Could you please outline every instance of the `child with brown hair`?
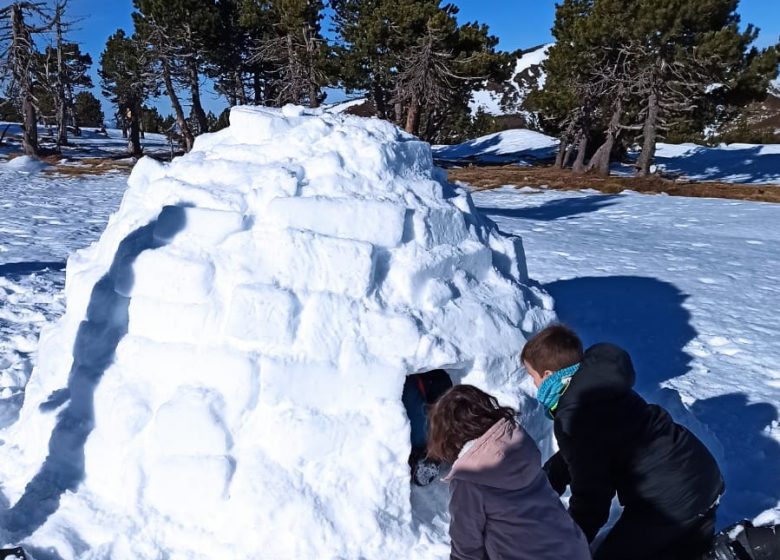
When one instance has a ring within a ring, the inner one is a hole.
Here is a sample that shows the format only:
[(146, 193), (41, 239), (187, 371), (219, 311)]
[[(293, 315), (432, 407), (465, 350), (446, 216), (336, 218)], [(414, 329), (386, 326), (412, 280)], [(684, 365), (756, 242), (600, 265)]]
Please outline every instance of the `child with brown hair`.
[(516, 422), (514, 409), (501, 406), (494, 397), (471, 385), (457, 385), (440, 398), (430, 413), (429, 456), (453, 464), (446, 478), (450, 488), (450, 514), (451, 558), (455, 560), (481, 560), (492, 559), (515, 560), (589, 560), (590, 555), (587, 543), (582, 533), (567, 513), (541, 468), (541, 455), (534, 441)]
[(577, 334), (563, 325), (554, 325), (543, 330), (529, 340), (522, 351), (521, 360), (538, 389), (537, 397), (554, 421), (554, 432), (560, 450), (544, 465), (552, 485), (560, 494), (570, 485), (571, 493), (569, 512), (591, 542), (607, 521), (613, 496), (617, 496), (624, 509), (619, 519), (594, 554), (595, 560), (688, 560), (701, 557), (710, 545), (713, 535), (717, 502), (725, 487), (718, 465), (703, 443), (685, 428), (675, 423), (663, 408), (646, 403), (633, 389), (635, 374), (631, 359), (625, 351), (611, 344), (597, 344), (585, 351)]

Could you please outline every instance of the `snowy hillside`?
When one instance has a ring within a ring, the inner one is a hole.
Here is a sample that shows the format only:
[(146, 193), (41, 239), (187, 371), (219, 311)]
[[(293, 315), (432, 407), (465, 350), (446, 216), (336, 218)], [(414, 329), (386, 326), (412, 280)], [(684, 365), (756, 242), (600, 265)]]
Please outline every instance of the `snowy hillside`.
[(8, 506), (0, 515), (6, 541), (23, 540), (30, 548), (54, 548), (62, 559), (83, 558), (88, 552), (102, 558), (319, 558), (440, 557), (446, 549), (446, 509), (440, 492), (411, 496), (407, 458), (410, 449), (408, 423), (400, 400), (405, 374), (443, 367), (458, 381), (477, 384), (526, 411), (526, 421), (546, 452), (551, 451), (550, 428), (515, 375), (524, 338), (554, 317), (549, 296), (528, 282), (521, 239), (502, 235), (476, 213), (468, 193), (449, 185), (433, 166), (429, 146), (383, 121), (306, 112), (294, 106), (279, 110), (233, 108), (229, 129), (199, 137), (192, 152), (164, 166), (148, 158), (137, 163), (120, 207), (97, 244), (69, 256), (65, 286), (68, 310), (58, 324), (44, 333), (19, 418), (0, 433), (5, 453), (15, 459), (0, 463), (0, 479)]
[(502, 84), (487, 84), (485, 89), (474, 91), (469, 105), (474, 115), (480, 109), (488, 114), (496, 116), (508, 114), (521, 114), (525, 113), (522, 106), (525, 99), (530, 91), (544, 87), (545, 76), (541, 66), (547, 57), (547, 53), (552, 44), (548, 44), (526, 51), (518, 58), (513, 72), (509, 80)]
[(558, 144), (558, 140), (538, 132), (524, 129), (513, 129), (484, 136), (455, 145), (443, 145), (433, 146), (433, 154), (437, 161), (446, 162), (493, 164), (509, 163), (532, 164), (541, 160), (548, 160), (554, 157)]

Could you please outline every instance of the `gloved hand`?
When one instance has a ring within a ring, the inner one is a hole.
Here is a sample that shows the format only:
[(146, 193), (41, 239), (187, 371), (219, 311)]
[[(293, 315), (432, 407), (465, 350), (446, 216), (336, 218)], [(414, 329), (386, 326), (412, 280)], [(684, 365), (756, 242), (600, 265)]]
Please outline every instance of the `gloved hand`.
[(543, 466), (543, 469), (546, 473), (549, 481), (553, 489), (557, 492), (559, 496), (563, 494), (570, 483), (570, 476), (568, 467), (560, 452), (556, 452)]

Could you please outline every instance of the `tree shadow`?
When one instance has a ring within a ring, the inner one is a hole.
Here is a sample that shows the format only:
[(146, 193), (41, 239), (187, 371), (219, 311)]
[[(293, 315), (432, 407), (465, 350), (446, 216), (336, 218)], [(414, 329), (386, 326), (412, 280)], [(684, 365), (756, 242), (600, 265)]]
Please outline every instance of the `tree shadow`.
[(20, 262), (0, 264), (0, 277), (8, 277), (28, 275), (46, 270), (52, 270), (59, 271), (64, 270), (66, 266), (66, 262), (48, 261), (32, 261), (30, 262)]
[[(73, 349), (73, 362), (68, 379), (67, 388), (55, 391), (46, 403), (63, 406), (49, 440), (49, 453), (37, 474), (29, 482), (19, 500), (11, 507), (0, 513), (0, 524), (7, 540), (19, 541), (31, 535), (58, 509), (61, 497), (67, 491), (75, 491), (85, 475), (84, 445), (94, 426), (94, 393), (103, 374), (113, 362), (118, 344), (127, 332), (128, 324), (129, 295), (133, 284), (133, 263), (143, 251), (164, 246), (186, 225), (185, 214), (180, 206), (165, 207), (157, 219), (131, 233), (120, 242), (109, 270), (95, 285), (92, 291), (85, 318), (79, 326)], [(43, 405), (42, 410), (53, 410), (52, 406)]]
[(718, 515), (720, 527), (745, 517), (751, 518), (780, 502), (780, 445), (766, 434), (765, 428), (778, 418), (775, 407), (767, 403), (749, 403), (745, 394), (734, 393), (697, 401), (690, 407), (684, 405), (677, 391), (663, 386), (666, 381), (688, 373), (691, 360), (684, 347), (698, 335), (691, 323), (691, 316), (684, 304), (688, 296), (672, 284), (650, 277), (616, 276), (612, 277), (587, 277), (553, 282), (543, 287), (553, 296), (559, 319), (579, 333), (585, 346), (604, 341), (617, 344), (629, 351), (637, 373), (636, 389), (649, 401), (659, 403), (670, 412), (677, 422), (686, 426), (704, 442), (719, 462), (726, 481), (726, 490)]
[(760, 402), (751, 403), (744, 393), (733, 393), (694, 402), (692, 412), (716, 434), (724, 447), (725, 463), (726, 492), (721, 501), (719, 516), (726, 524), (745, 518), (752, 519), (764, 511), (777, 506), (780, 496), (780, 445), (764, 430), (778, 419), (778, 411), (772, 404)]
[(583, 197), (573, 197), (548, 201), (538, 206), (517, 208), (478, 207), (479, 211), (488, 216), (494, 216), (542, 221), (554, 221), (560, 219), (568, 218), (597, 211), (618, 203), (619, 195), (591, 195)]
[(637, 386), (640, 391), (653, 391), (667, 380), (687, 373), (691, 359), (683, 348), (698, 335), (690, 323), (691, 315), (683, 305), (688, 296), (672, 284), (649, 277), (625, 276), (585, 277), (553, 282), (543, 286), (553, 296), (560, 320), (578, 332), (586, 346), (605, 341), (619, 345), (629, 352), (638, 374)]
[(702, 146), (698, 146), (681, 155), (670, 156), (656, 155), (655, 162), (668, 173), (677, 173), (693, 179), (704, 180), (736, 181), (750, 184), (772, 182), (780, 182), (780, 153), (773, 153), (766, 151), (763, 145), (745, 145), (739, 148), (713, 148)]

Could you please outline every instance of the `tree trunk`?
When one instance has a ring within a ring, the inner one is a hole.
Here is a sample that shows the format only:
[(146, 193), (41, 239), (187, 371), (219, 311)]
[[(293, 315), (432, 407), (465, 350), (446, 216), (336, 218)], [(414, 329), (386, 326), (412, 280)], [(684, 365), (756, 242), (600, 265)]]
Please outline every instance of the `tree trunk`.
[(252, 72), (252, 83), (254, 99), (254, 104), (259, 106), (262, 102), (264, 97), (262, 83), (259, 72)]
[[(233, 78), (236, 90), (236, 99), (238, 104), (244, 105), (248, 104), (248, 100), (246, 94), (242, 77), (240, 70), (235, 70)], [(257, 98), (256, 101), (257, 104)]]
[(208, 132), (208, 121), (201, 103), (199, 87), (199, 75), (197, 61), (192, 57), (188, 63), (189, 76), (192, 104), (192, 110), (199, 128), (199, 133), (204, 133)]
[(416, 135), (418, 131), (420, 118), (420, 105), (416, 98), (413, 98), (409, 106), (407, 114), (405, 129), (406, 132)]
[(23, 150), (26, 155), (33, 156), (39, 156), (37, 128), (37, 117), (34, 102), (30, 93), (23, 96), (23, 114), (24, 122), (23, 145)]
[(62, 14), (58, 5), (56, 24), (57, 48), (57, 70), (58, 74), (57, 87), (57, 114), (58, 134), (57, 143), (58, 147), (68, 144), (67, 127), (67, 107), (65, 75), (63, 60), (63, 51), (62, 24), (61, 20)]
[(167, 59), (162, 59), (162, 70), (164, 83), (173, 108), (176, 116), (176, 121), (179, 126), (184, 144), (185, 151), (189, 152), (192, 148), (194, 141), (193, 135), (185, 116), (180, 102), (174, 88), (171, 76), (169, 63)]
[(559, 149), (556, 155), (554, 166), (556, 168), (561, 169), (563, 168), (565, 156), (569, 145), (568, 142), (568, 137), (564, 136), (560, 140)]
[(12, 20), (11, 24), (12, 42), (8, 52), (14, 53), (13, 75), (17, 82), (22, 100), (22, 108), (24, 124), (23, 139), (23, 150), (26, 155), (35, 156), (39, 154), (37, 130), (37, 118), (35, 104), (27, 61), (31, 60), (33, 55), (30, 41), (25, 40), (25, 26), (21, 3), (16, 3), (11, 5)]
[(309, 84), (309, 107), (313, 109), (318, 108), (320, 104), (319, 99), (319, 88), (315, 82), (310, 79)]
[(622, 92), (619, 92), (618, 97), (615, 102), (613, 111), (603, 144), (597, 149), (590, 162), (588, 170), (595, 170), (600, 176), (608, 176), (610, 172), (610, 168), (611, 156), (614, 145), (620, 131), (620, 123), (622, 115)]
[(130, 155), (137, 156), (142, 155), (143, 150), (140, 141), (140, 103), (134, 101), (127, 110), (127, 118), (129, 121), (130, 126), (128, 142), (128, 151)]
[(577, 156), (573, 164), (572, 169), (573, 173), (577, 174), (581, 174), (586, 171), (585, 162), (586, 153), (589, 139), (589, 129), (584, 124), (579, 135), (579, 141), (577, 147)]
[(637, 175), (645, 177), (650, 174), (650, 167), (653, 163), (657, 133), (657, 126), (659, 106), (658, 98), (656, 92), (652, 91), (649, 96), (647, 106), (647, 113), (643, 130), (643, 143), (642, 150), (637, 165)]
[(374, 81), (372, 85), (372, 96), (377, 113), (380, 118), (386, 118), (387, 113), (383, 90), (381, 86), (378, 81)]

